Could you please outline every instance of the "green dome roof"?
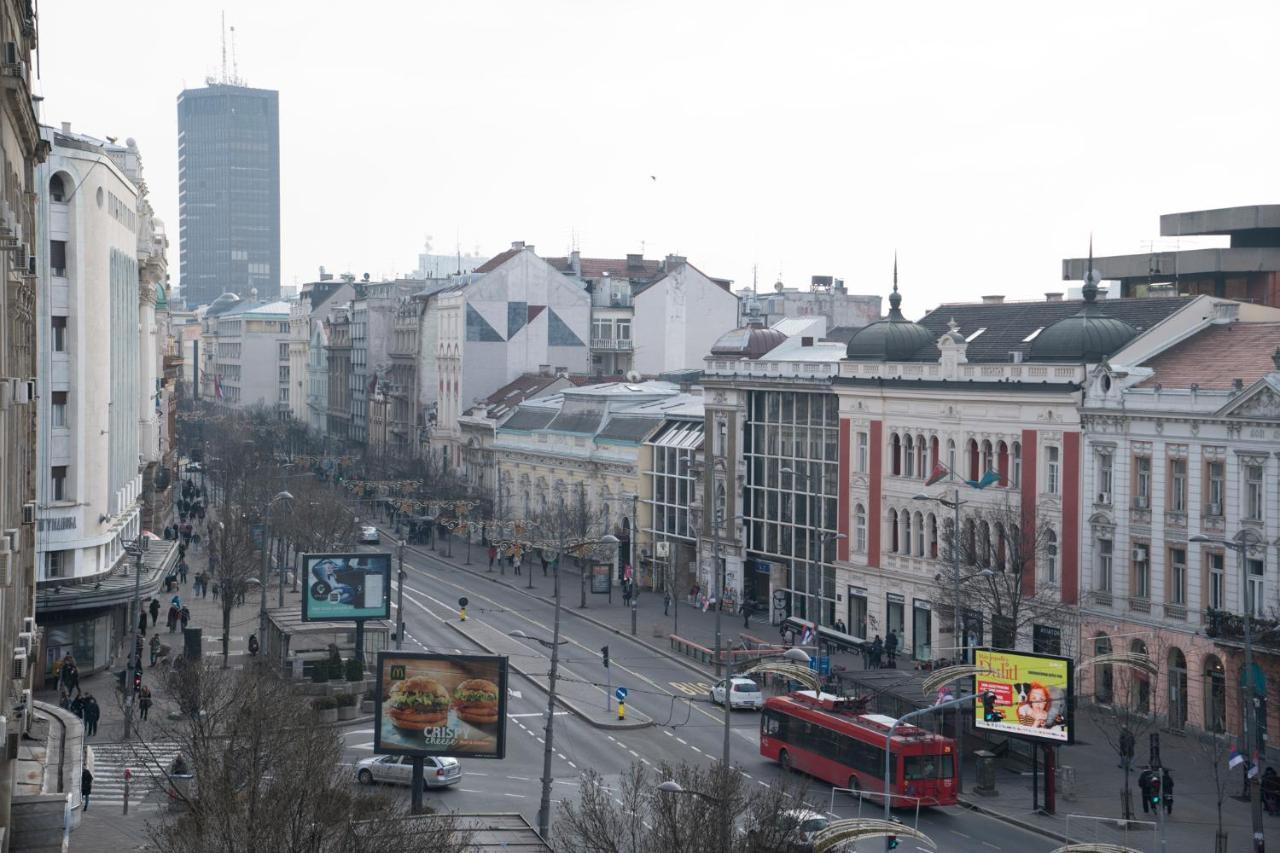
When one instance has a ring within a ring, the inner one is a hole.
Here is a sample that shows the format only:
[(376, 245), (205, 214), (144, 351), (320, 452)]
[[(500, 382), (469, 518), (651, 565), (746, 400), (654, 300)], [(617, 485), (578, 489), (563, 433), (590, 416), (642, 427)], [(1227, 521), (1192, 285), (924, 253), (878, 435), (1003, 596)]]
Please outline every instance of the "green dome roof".
[(904, 361), (913, 359), (916, 353), (924, 347), (935, 344), (935, 337), (929, 330), (905, 318), (900, 309), (902, 298), (897, 289), (895, 260), (895, 277), (894, 288), (889, 298), (890, 310), (888, 317), (864, 327), (855, 332), (847, 345), (846, 356), (849, 360), (872, 361)]
[(1051, 325), (1038, 335), (1032, 343), (1029, 356), (1031, 360), (1095, 363), (1116, 352), (1138, 335), (1138, 330), (1123, 320), (1105, 315), (1102, 308), (1096, 304), (1100, 274), (1091, 269), (1087, 274), (1082, 292), (1085, 302), (1080, 312)]

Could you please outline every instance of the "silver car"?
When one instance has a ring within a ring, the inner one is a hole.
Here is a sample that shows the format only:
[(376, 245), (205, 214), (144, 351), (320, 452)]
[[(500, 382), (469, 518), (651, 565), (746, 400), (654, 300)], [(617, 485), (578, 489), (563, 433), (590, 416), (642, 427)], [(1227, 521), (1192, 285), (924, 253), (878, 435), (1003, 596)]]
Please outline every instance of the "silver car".
[(380, 544), (380, 533), (376, 526), (365, 525), (361, 527), (360, 540), (360, 544)]
[[(356, 765), (356, 778), (363, 784), (385, 783), (407, 785), (412, 784), (412, 759), (405, 756), (390, 755), (372, 757), (360, 760)], [(424, 765), (424, 784), (426, 788), (442, 788), (458, 783), (462, 777), (461, 767), (456, 759), (449, 757), (425, 757), (423, 761)]]

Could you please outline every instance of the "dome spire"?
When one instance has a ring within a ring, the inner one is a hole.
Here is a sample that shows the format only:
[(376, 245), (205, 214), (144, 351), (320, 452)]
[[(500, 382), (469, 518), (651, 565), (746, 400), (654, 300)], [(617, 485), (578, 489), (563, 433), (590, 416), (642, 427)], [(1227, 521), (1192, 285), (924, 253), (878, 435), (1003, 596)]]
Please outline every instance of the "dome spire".
[(893, 274), (893, 288), (889, 298), (890, 308), (889, 319), (894, 320), (900, 320), (904, 319), (901, 313), (900, 308), (902, 298), (898, 289), (898, 261), (896, 249), (894, 253)]
[(1094, 268), (1093, 259), (1092, 232), (1089, 239), (1089, 250), (1088, 257), (1082, 290), (1082, 296), (1086, 304), (1086, 308), (1094, 304), (1098, 294), (1098, 284), (1101, 279), (1100, 273)]

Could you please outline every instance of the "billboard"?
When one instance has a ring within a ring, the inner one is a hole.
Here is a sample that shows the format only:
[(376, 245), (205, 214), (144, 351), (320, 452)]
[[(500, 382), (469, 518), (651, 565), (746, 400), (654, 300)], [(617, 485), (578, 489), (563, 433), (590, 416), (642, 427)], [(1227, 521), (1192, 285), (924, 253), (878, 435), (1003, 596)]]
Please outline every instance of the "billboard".
[(975, 675), (975, 692), (982, 697), (975, 704), (975, 727), (1050, 743), (1074, 743), (1073, 662), (1068, 658), (985, 648), (974, 651), (974, 665), (991, 670), (991, 673)]
[(342, 621), (366, 619), (390, 619), (391, 557), (389, 553), (352, 553), (348, 554), (302, 554), (303, 573), (306, 580), (306, 588), (302, 597), (302, 621)]
[(374, 750), (378, 754), (390, 754), (504, 759), (506, 740), (507, 658), (498, 656), (455, 655), (391, 651), (378, 654)]

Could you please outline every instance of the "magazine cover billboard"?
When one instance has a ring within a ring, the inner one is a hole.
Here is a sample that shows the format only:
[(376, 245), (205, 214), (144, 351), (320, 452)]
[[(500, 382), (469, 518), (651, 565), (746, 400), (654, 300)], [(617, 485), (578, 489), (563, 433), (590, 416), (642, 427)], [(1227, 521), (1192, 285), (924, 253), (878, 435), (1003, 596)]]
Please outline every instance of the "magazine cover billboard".
[(985, 648), (974, 651), (974, 665), (992, 671), (975, 675), (975, 692), (980, 698), (975, 703), (975, 727), (1051, 743), (1074, 743), (1073, 662), (1068, 658)]
[(385, 651), (378, 654), (374, 750), (378, 754), (391, 754), (502, 759), (505, 755), (506, 708), (508, 670), (506, 657)]
[(345, 621), (363, 619), (390, 619), (391, 557), (389, 553), (353, 553), (349, 554), (302, 554), (303, 573), (306, 585), (302, 599), (302, 621)]

